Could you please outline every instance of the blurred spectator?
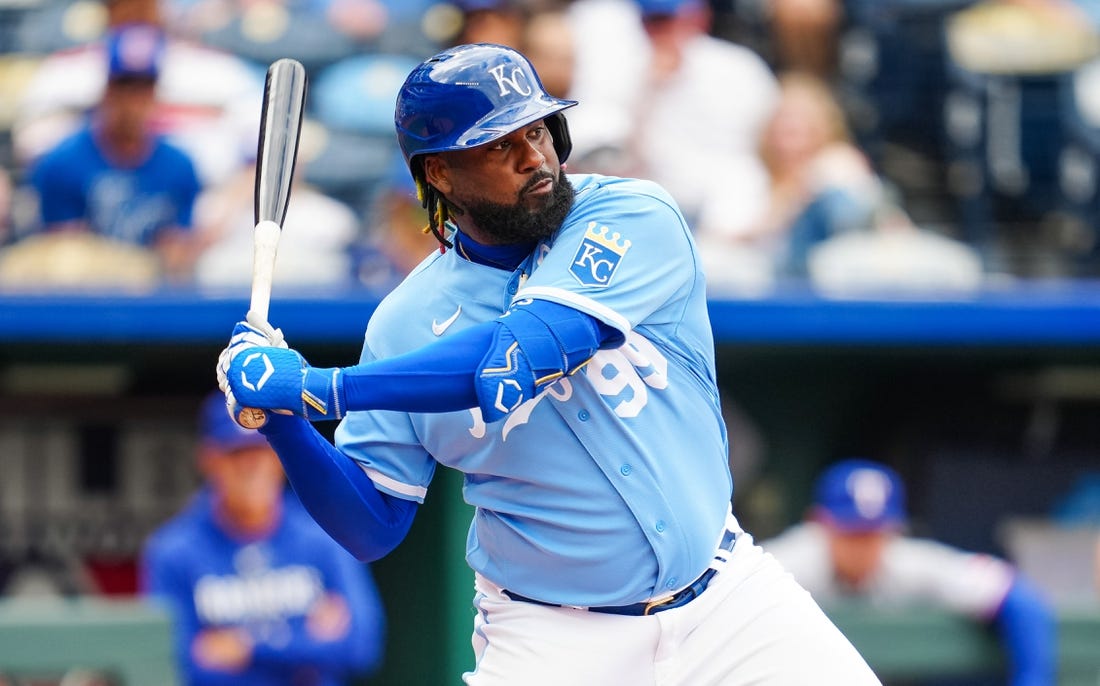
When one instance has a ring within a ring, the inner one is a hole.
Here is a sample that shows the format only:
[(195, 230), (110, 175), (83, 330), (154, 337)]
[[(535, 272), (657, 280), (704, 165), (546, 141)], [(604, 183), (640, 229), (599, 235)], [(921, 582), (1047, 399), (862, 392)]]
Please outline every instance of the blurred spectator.
[[(256, 64), (266, 65), (285, 56), (299, 60), (311, 76), (340, 60), (378, 49), (384, 33), (393, 29), (387, 9), (377, 0), (169, 0), (166, 11), (172, 27), (179, 26), (185, 37), (236, 55)], [(410, 43), (415, 43), (415, 36), (409, 34)], [(412, 44), (402, 47), (413, 51)]]
[(887, 466), (863, 459), (848, 459), (833, 464), (820, 475), (815, 486), (813, 506), (806, 521), (762, 544), (823, 607), (843, 599), (861, 598), (878, 608), (937, 607), (967, 615), (977, 621), (996, 625), (1007, 657), (1011, 686), (1051, 686), (1056, 682), (1055, 617), (1045, 598), (1007, 562), (989, 556), (962, 551), (932, 540), (912, 538), (904, 533), (908, 518), (904, 485), (899, 475)]
[(136, 23), (166, 26), (166, 39), (156, 86), (156, 106), (148, 125), (191, 156), (203, 186), (220, 183), (233, 174), (240, 164), (235, 119), (237, 110), (258, 111), (263, 85), (263, 67), (250, 64), (239, 57), (178, 37), (161, 19), (157, 0), (103, 0), (107, 12), (103, 40), (96, 40), (78, 48), (56, 52), (42, 59), (22, 90), (15, 108), (12, 136), (15, 163), (24, 168), (82, 125), (87, 112), (100, 102), (107, 82), (106, 33), (112, 28)]
[[(303, 177), (323, 133), (315, 124), (305, 121), (291, 196), (283, 226), (275, 272), (276, 287), (311, 287), (346, 286), (352, 282), (354, 272), (350, 250), (359, 233), (360, 221), (350, 207), (304, 181)], [(255, 226), (254, 208), (256, 133), (242, 137), (246, 163), (230, 181), (202, 192), (196, 205), (195, 220), (203, 249), (195, 264), (195, 283), (201, 286), (238, 286), (246, 289), (251, 282), (253, 230)], [(254, 123), (260, 122), (257, 111)]]
[(844, 0), (770, 0), (768, 8), (770, 16), (770, 38), (773, 54), (773, 60), (777, 68), (784, 71), (791, 70), (805, 71), (826, 80), (832, 79), (836, 68), (838, 41), (844, 18)]
[(89, 233), (124, 246), (143, 246), (155, 250), (162, 275), (173, 280), (189, 280), (196, 246), (191, 233), (192, 208), (201, 187), (190, 157), (152, 131), (149, 123), (155, 107), (155, 90), (164, 44), (164, 34), (154, 25), (136, 24), (115, 28), (108, 37), (108, 83), (98, 107), (84, 127), (38, 159), (28, 174), (38, 197), (42, 229), (62, 235), (73, 232)]
[(358, 42), (375, 38), (387, 27), (388, 10), (379, 0), (168, 0), (162, 3), (167, 23), (182, 36), (199, 41), (224, 28), (234, 20), (241, 21), (243, 32), (258, 40), (273, 42), (286, 30), (303, 20), (311, 23), (311, 37), (336, 39), (345, 38)]
[(375, 198), (368, 219), (368, 232), (365, 240), (358, 250), (357, 267), (358, 280), (360, 284), (383, 293), (388, 292), (440, 245), (429, 231), (427, 213), (418, 198), (412, 177), (401, 156), (395, 156), (390, 172)]
[[(730, 189), (748, 185), (761, 186), (765, 172), (757, 156), (756, 144), (776, 100), (778, 90), (774, 75), (760, 56), (745, 47), (708, 35), (711, 12), (702, 0), (637, 0), (650, 46), (646, 81), (637, 93), (631, 111), (635, 126), (628, 139), (621, 142), (629, 166), (620, 172), (653, 180), (664, 186), (677, 201), (688, 220), (694, 224), (707, 200), (729, 197)], [(614, 72), (615, 63), (604, 66)]]
[(828, 81), (844, 74), (838, 71), (842, 46), (846, 47), (846, 32), (857, 27), (861, 3), (876, 3), (881, 13), (889, 13), (898, 3), (925, 4), (932, 2), (967, 2), (967, 0), (837, 0), (733, 0), (729, 2), (710, 3), (716, 12), (714, 34), (746, 45), (759, 52), (776, 71), (803, 71)]
[(846, 230), (869, 227), (883, 188), (865, 156), (851, 141), (841, 107), (825, 82), (807, 73), (788, 72), (781, 75), (778, 102), (765, 124), (759, 140), (759, 156), (768, 173), (762, 178), (749, 176), (737, 184), (730, 184), (724, 195), (711, 198), (703, 210), (695, 231), (709, 263), (708, 276), (729, 273), (723, 262), (734, 253), (751, 252), (766, 265), (763, 274), (806, 276), (808, 250), (816, 243)]
[(564, 99), (571, 99), (576, 61), (576, 49), (572, 26), (565, 8), (551, 7), (533, 11), (527, 19), (518, 49), (531, 61), (546, 90), (552, 96)]
[(705, 267), (716, 289), (761, 289), (772, 285), (775, 278), (809, 278), (817, 285), (832, 288), (910, 288), (971, 289), (981, 280), (981, 265), (977, 255), (963, 245), (915, 227), (905, 211), (895, 201), (861, 149), (852, 142), (843, 111), (825, 80), (804, 72), (784, 72), (780, 77), (780, 98), (760, 138), (759, 155), (768, 172), (762, 188), (747, 183), (729, 188), (724, 197), (714, 198), (704, 209), (696, 229)]
[(452, 45), (471, 43), (492, 43), (518, 48), (522, 41), (527, 15), (527, 6), (520, 0), (453, 0), (453, 4), (459, 11), (458, 19), (453, 35), (445, 42)]
[(198, 463), (206, 484), (184, 510), (152, 535), (143, 551), (141, 570), (143, 592), (169, 604), (176, 622), (177, 652), (187, 684), (266, 684), (335, 686), (377, 668), (384, 649), (384, 611), (368, 569), (336, 544), (314, 522), (287, 488), (279, 460), (260, 433), (243, 429), (228, 417), (222, 394), (212, 394), (202, 404), (199, 419), (200, 440)]
[(645, 84), (649, 51), (648, 39), (642, 28), (639, 7), (634, 0), (574, 0), (567, 9), (574, 54), (574, 65), (569, 98), (579, 102), (569, 112), (568, 118), (573, 147), (569, 162), (570, 170), (582, 172), (614, 172), (620, 168), (622, 154), (639, 111), (634, 107)]

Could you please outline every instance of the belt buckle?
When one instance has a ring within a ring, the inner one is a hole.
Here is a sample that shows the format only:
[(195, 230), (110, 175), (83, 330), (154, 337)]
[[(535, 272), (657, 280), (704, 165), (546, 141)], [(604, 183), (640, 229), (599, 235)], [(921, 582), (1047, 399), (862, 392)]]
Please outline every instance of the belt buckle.
[(656, 609), (673, 602), (677, 596), (675, 595), (671, 595), (661, 599), (651, 601), (646, 604), (643, 612), (643, 616), (648, 616), (653, 613)]

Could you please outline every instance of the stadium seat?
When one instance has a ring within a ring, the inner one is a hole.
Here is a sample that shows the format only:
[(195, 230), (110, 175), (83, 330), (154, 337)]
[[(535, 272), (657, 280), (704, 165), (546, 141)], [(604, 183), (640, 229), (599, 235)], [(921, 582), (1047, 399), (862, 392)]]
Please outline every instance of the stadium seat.
[(200, 40), (205, 44), (232, 53), (251, 61), (265, 65), (284, 57), (291, 57), (301, 62), (311, 76), (319, 70), (357, 52), (361, 48), (354, 40), (335, 29), (323, 14), (303, 9), (289, 9), (273, 3), (259, 3), (223, 26), (203, 33)]
[(420, 62), (414, 57), (387, 54), (369, 54), (345, 59), (321, 71), (312, 82), (309, 106), (311, 115), (327, 131), (327, 138), (318, 155), (307, 167), (306, 179), (327, 193), (346, 202), (358, 211), (366, 211), (379, 184), (385, 178), (399, 152), (394, 133), (393, 115), (397, 94), (406, 76)]
[(315, 118), (328, 128), (365, 135), (394, 135), (393, 119), (396, 96), (408, 74), (417, 66), (419, 60), (409, 56), (385, 54), (368, 54), (345, 59), (321, 71), (314, 80), (311, 87), (310, 106)]
[[(974, 19), (968, 35), (959, 22), (947, 26), (947, 90), (944, 113), (950, 186), (955, 193), (965, 237), (993, 258), (993, 267), (1028, 276), (1076, 276), (1085, 267), (1095, 239), (1091, 222), (1085, 222), (1088, 204), (1095, 193), (1091, 158), (1098, 151), (1079, 117), (1075, 116), (1074, 75), (1083, 57), (1093, 50), (1085, 33), (1079, 46), (1071, 36), (1048, 38), (1065, 43), (1059, 50), (1037, 49), (1048, 37), (1029, 22), (1027, 32), (1012, 30), (998, 44), (989, 37), (1000, 37), (1012, 15), (999, 16), (996, 22), (975, 12), (967, 20)], [(1012, 48), (1013, 40), (1020, 40), (1020, 49)]]
[(909, 146), (918, 152), (937, 159), (942, 152), (943, 133), (938, 114), (942, 108), (945, 80), (945, 51), (942, 24), (951, 13), (972, 4), (973, 0), (846, 0), (847, 25), (841, 39), (838, 87), (845, 101), (855, 134), (861, 144), (877, 162), (882, 162), (884, 144), (895, 143)]
[(4, 18), (12, 20), (15, 24), (5, 31), (10, 31), (11, 50), (40, 56), (85, 44), (100, 37), (106, 26), (106, 12), (102, 4), (93, 0), (42, 0), (41, 2), (24, 5), (21, 11), (13, 7), (6, 9)]
[(1059, 165), (1061, 196), (1064, 210), (1080, 229), (1078, 257), (1082, 275), (1100, 276), (1100, 57), (1063, 77), (1062, 102), (1059, 111), (1066, 141)]
[(316, 154), (304, 167), (304, 179), (326, 194), (344, 202), (361, 215), (367, 210), (379, 184), (385, 177), (394, 157), (399, 155), (393, 131), (385, 136), (372, 136), (337, 130), (326, 130), (323, 142)]

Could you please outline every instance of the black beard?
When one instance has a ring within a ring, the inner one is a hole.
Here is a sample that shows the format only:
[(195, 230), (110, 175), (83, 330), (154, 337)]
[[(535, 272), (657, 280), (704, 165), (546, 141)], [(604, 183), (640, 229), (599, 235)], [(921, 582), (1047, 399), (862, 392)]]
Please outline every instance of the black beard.
[[(487, 245), (506, 245), (535, 242), (551, 236), (559, 229), (572, 206), (575, 192), (563, 170), (554, 185), (545, 205), (535, 208), (527, 208), (521, 200), (514, 204), (509, 205), (486, 201), (473, 201), (465, 203), (465, 211), (471, 221), (482, 233), (476, 238)], [(534, 176), (519, 193), (521, 198), (528, 189), (544, 179), (553, 177), (548, 172)]]

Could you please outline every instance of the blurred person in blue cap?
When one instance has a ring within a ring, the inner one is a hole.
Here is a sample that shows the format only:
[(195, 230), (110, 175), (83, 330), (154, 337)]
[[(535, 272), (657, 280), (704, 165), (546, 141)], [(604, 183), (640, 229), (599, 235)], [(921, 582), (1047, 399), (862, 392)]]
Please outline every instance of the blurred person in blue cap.
[(176, 649), (184, 683), (192, 686), (222, 684), (266, 686), (285, 685), (338, 686), (376, 670), (383, 656), (385, 625), (382, 602), (368, 567), (357, 561), (320, 529), (285, 485), (286, 480), (278, 458), (260, 433), (243, 429), (229, 418), (222, 394), (216, 393), (204, 400), (199, 413), (198, 467), (205, 483), (185, 509), (155, 531), (146, 544), (141, 559), (142, 592), (167, 604), (175, 620)]
[(71, 4), (70, 15), (93, 13), (88, 22), (66, 22), (56, 30), (70, 34), (69, 39), (80, 42), (69, 48), (53, 50), (36, 62), (12, 105), (12, 154), (17, 164), (23, 169), (83, 125), (86, 114), (100, 102), (108, 79), (108, 54), (117, 32), (134, 25), (155, 25), (167, 30), (157, 70), (155, 129), (188, 154), (204, 187), (223, 182), (237, 169), (234, 111), (240, 107), (253, 111), (263, 94), (264, 71), (240, 55), (188, 38), (172, 12), (172, 4), (150, 0), (88, 0)]
[(165, 33), (154, 24), (126, 24), (113, 28), (107, 37), (106, 54), (108, 77), (104, 94), (82, 127), (36, 160), (28, 173), (39, 200), (40, 229), (48, 233), (88, 233), (122, 246), (136, 246), (154, 251), (161, 275), (172, 280), (188, 280), (197, 248), (191, 234), (193, 204), (201, 186), (191, 159), (183, 150), (167, 142), (155, 128), (156, 88), (165, 46)]
[(815, 484), (813, 498), (806, 520), (762, 544), (824, 608), (841, 600), (858, 598), (884, 609), (910, 606), (937, 607), (995, 626), (1007, 656), (1008, 683), (1012, 686), (1051, 686), (1057, 682), (1055, 613), (1035, 586), (1007, 562), (989, 555), (960, 550), (933, 540), (909, 536), (905, 483), (894, 469), (872, 460), (857, 458), (838, 461), (821, 473)]

